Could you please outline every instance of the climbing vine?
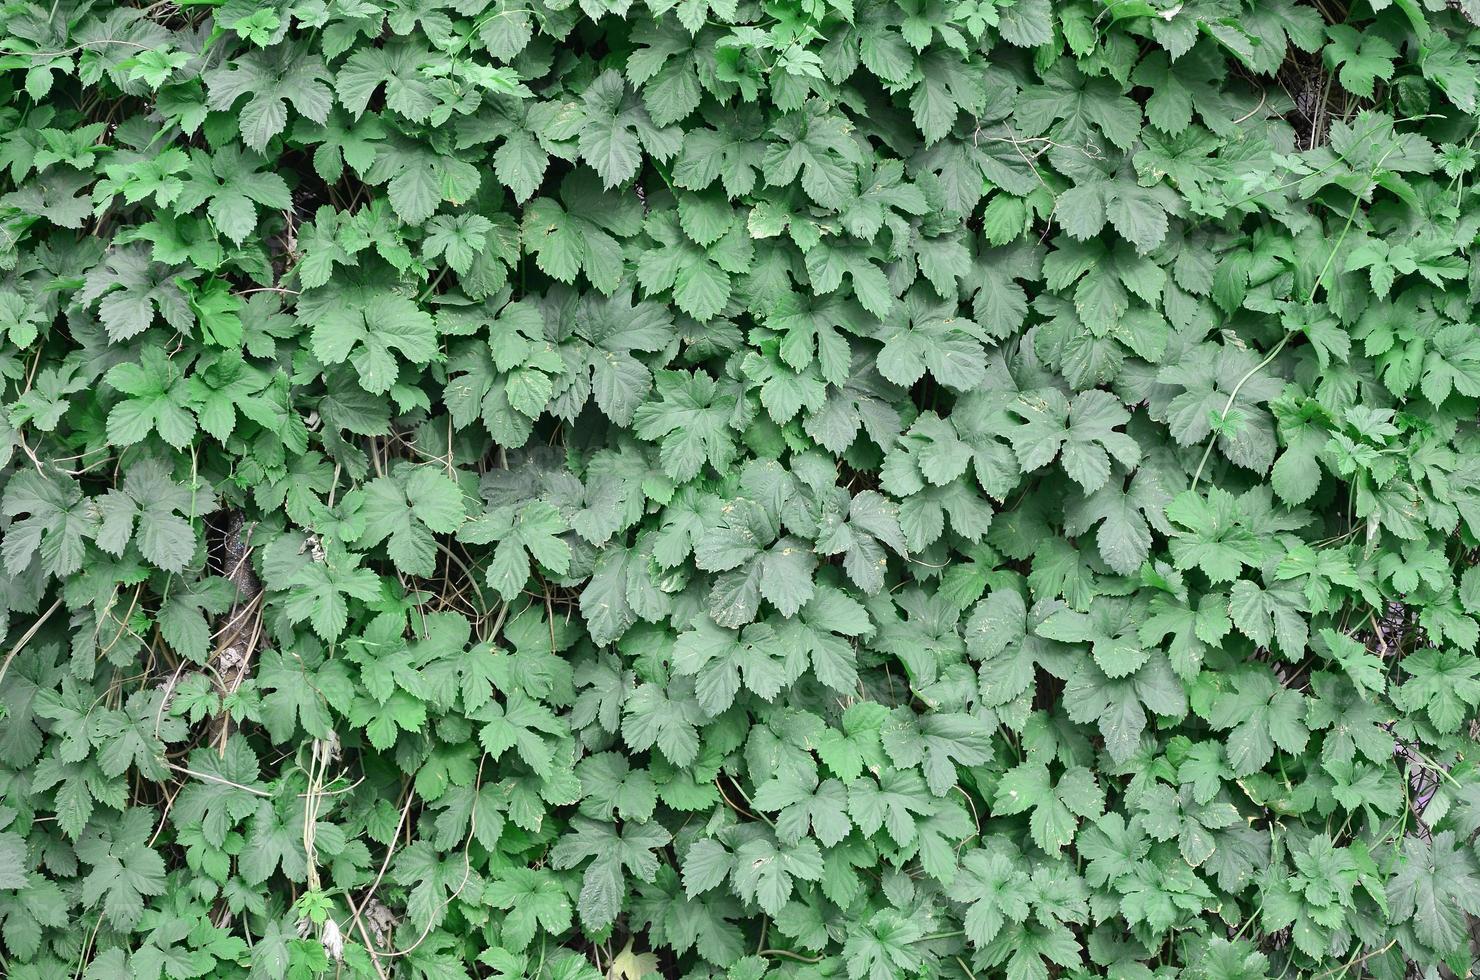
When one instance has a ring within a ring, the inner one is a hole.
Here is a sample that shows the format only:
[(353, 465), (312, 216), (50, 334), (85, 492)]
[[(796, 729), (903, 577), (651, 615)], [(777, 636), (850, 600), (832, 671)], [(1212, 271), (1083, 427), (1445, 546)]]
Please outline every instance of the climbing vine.
[(0, 9), (0, 973), (15, 980), (642, 980), (985, 980), (1467, 977), (1480, 902), (1480, 657), (1480, 263), (1475, 260), (1480, 7), (1466, 0), (273, 0), (14, 2)]

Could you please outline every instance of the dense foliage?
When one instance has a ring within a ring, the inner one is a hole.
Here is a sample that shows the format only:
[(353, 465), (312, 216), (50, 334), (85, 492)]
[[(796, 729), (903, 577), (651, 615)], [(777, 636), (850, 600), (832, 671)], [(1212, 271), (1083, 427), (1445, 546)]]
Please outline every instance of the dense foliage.
[(1253, 978), (1466, 976), (1479, 897), (1480, 366), (1477, 158), (1480, 4), (1420, 0), (520, 0), (12, 0), (0, 7), (0, 654), (0, 973), (14, 980), (794, 978)]

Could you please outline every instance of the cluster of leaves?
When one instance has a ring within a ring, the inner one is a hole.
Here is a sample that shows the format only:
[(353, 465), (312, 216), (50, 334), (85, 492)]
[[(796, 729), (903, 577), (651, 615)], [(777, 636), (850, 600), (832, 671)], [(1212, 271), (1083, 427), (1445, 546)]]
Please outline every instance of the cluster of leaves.
[(1479, 195), (1480, 8), (1469, 0), (1112, 0), (209, 0), (187, 4), (14, 0), (0, 9), (0, 967), (12, 980), (473, 980), (810, 980), (1467, 976), (1480, 907), (1480, 569)]

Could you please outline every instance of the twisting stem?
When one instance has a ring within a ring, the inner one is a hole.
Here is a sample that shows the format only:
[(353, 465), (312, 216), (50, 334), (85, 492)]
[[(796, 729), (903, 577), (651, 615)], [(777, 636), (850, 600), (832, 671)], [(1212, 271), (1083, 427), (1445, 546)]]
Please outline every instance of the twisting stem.
[[(1242, 376), (1230, 393), (1219, 418), (1225, 421), (1243, 386), (1277, 356), (1294, 334), (1294, 330), (1287, 330), (1275, 347), (1257, 364)], [(1319, 289), (1351, 227), (1358, 209), (1354, 201), (1345, 224), (1307, 295), (1306, 306), (1314, 301), (1315, 295)], [(1217, 432), (1210, 436), (1189, 488), (1195, 492), (1199, 481), (1217, 439)], [(1378, 166), (1385, 160), (1386, 153)]]

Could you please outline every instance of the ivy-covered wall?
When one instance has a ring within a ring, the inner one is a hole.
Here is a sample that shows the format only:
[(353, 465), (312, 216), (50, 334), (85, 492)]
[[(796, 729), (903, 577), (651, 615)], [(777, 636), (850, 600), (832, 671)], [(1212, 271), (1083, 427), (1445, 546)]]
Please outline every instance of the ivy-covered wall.
[(1467, 977), (1480, 900), (1480, 657), (1480, 262), (1476, 262), (1480, 3), (1463, 0), (7, 0), (0, 11), (0, 975), (16, 980), (1071, 980)]

